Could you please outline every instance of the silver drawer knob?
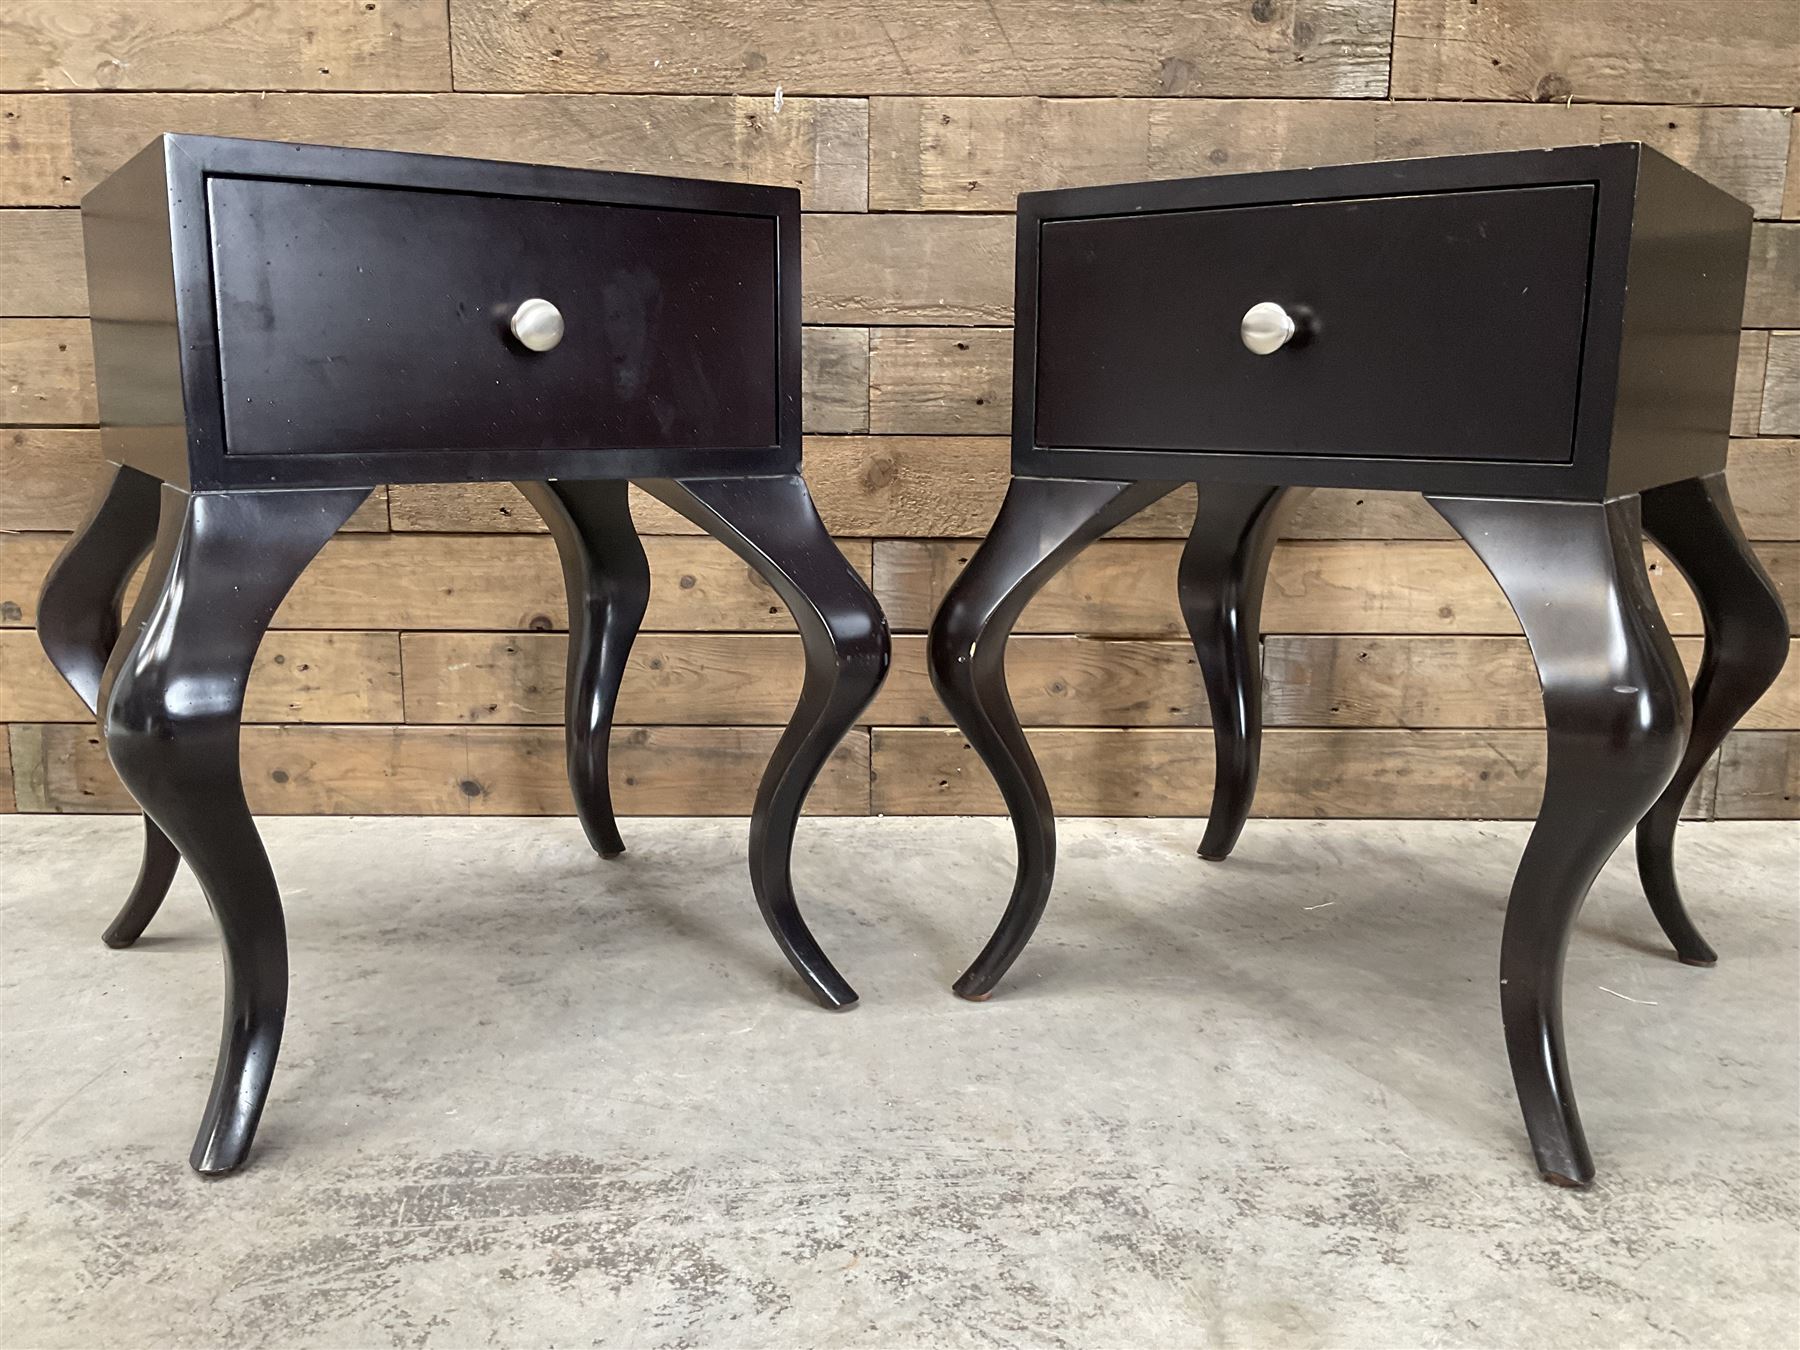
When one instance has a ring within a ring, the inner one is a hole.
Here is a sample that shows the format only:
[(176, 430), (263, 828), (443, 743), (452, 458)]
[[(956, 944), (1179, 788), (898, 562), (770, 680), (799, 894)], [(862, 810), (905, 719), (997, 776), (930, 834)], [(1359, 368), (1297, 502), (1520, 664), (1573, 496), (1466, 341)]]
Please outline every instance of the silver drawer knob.
[(510, 327), (515, 338), (524, 346), (533, 352), (546, 352), (556, 347), (564, 337), (565, 329), (563, 317), (555, 304), (540, 298), (530, 298), (522, 302), (511, 315)]
[(1252, 306), (1244, 315), (1240, 327), (1241, 340), (1247, 349), (1259, 355), (1270, 355), (1285, 345), (1296, 335), (1296, 322), (1280, 304), (1266, 301)]

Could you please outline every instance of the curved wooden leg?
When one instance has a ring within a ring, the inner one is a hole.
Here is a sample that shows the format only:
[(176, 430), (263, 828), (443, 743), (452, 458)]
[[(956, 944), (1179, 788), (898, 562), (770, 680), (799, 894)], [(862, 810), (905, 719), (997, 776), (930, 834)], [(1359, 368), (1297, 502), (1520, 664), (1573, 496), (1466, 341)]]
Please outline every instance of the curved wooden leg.
[(1566, 1059), (1561, 1008), (1562, 964), (1573, 923), (1591, 884), (1613, 851), (1669, 782), (1682, 753), (1690, 719), (1687, 685), (1643, 570), (1639, 499), (1632, 495), (1601, 503), (1428, 498), (1477, 552), (1506, 593), (1529, 639), (1543, 689), (1547, 730), (1547, 767), (1543, 802), (1515, 878), (1504, 927), (1500, 975), (1503, 1022), (1515, 1083), (1540, 1173), (1561, 1185), (1586, 1185), (1594, 1172), (1576, 1106)]
[(848, 1007), (858, 995), (826, 957), (803, 920), (791, 884), (792, 841), (804, 799), (830, 755), (881, 686), (889, 664), (890, 642), (886, 620), (870, 589), (831, 540), (801, 477), (793, 475), (765, 478), (645, 481), (640, 486), (720, 539), (764, 577), (792, 612), (804, 643), (805, 673), (799, 701), (762, 777), (752, 816), (749, 853), (753, 889), (761, 912), (782, 951), (818, 1000), (828, 1008)]
[[(39, 599), (37, 632), (47, 657), (92, 714), (96, 714), (104, 667), (120, 638), (122, 603), (129, 579), (156, 539), (161, 481), (134, 468), (112, 465), (87, 515), (49, 571)], [(145, 843), (138, 877), (122, 908), (102, 935), (107, 946), (121, 949), (133, 944), (154, 917), (171, 886), (180, 857), (155, 823), (145, 816)]]
[(616, 701), (630, 651), (648, 604), (650, 577), (648, 562), (629, 513), (629, 484), (619, 479), (516, 484), (545, 520), (557, 544), (562, 565), (570, 617), (565, 706), (568, 775), (578, 815), (590, 843), (604, 859), (625, 852), (612, 806), (608, 773), (609, 742)]
[(1197, 853), (1207, 860), (1222, 860), (1230, 854), (1250, 814), (1258, 772), (1262, 723), (1262, 677), (1259, 646), (1261, 604), (1269, 562), (1282, 524), (1303, 493), (1298, 490), (1257, 485), (1202, 483), (1199, 489), (1196, 517), (1180, 565), (1178, 590), (1181, 607), (1200, 664), (1208, 696), (1215, 746), (1215, 774), (1209, 819)]
[(1789, 626), (1781, 596), (1742, 534), (1722, 472), (1651, 489), (1642, 494), (1644, 528), (1692, 585), (1702, 612), (1706, 637), (1704, 653), (1693, 691), (1693, 727), (1676, 775), (1637, 827), (1637, 865), (1653, 912), (1684, 964), (1712, 966), (1718, 957), (1687, 914), (1674, 869), (1674, 839), (1682, 810), (1705, 765), (1731, 730), (1777, 678), (1788, 656)]
[(122, 780), (193, 868), (221, 930), (226, 972), (224, 1031), (212, 1089), (190, 1162), (201, 1173), (220, 1174), (243, 1164), (272, 1079), (285, 1014), (287, 977), (285, 930), (277, 885), (246, 802), (239, 770), (239, 733), (244, 693), (258, 644), (283, 597), (303, 568), (367, 495), (368, 489), (187, 494), (165, 487), (160, 526), (146, 584), (127, 627), (136, 637), (115, 650), (106, 668), (100, 699), (109, 754)]
[(1055, 827), (1051, 801), (1005, 686), (1004, 655), (1010, 631), (1029, 600), (1086, 545), (1173, 490), (1177, 484), (1014, 478), (989, 534), (948, 591), (932, 623), (928, 651), (932, 681), (938, 695), (999, 786), (1015, 830), (1018, 858), (1014, 888), (1000, 923), (980, 954), (953, 986), (957, 995), (974, 1000), (986, 999), (1027, 944), (1045, 908), (1054, 873)]

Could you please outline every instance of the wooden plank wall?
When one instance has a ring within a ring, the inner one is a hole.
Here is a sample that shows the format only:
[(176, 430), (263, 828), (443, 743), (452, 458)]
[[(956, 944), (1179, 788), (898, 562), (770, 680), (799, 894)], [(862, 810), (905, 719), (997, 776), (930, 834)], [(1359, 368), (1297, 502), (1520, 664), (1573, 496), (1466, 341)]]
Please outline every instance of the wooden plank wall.
[[(1791, 602), (1800, 603), (1800, 69), (1800, 7), (1790, 0), (1140, 0), (1132, 5), (980, 0), (9, 0), (0, 15), (0, 651), (0, 807), (36, 812), (126, 808), (80, 707), (50, 672), (29, 629), (43, 572), (81, 512), (99, 463), (76, 201), (157, 131), (212, 132), (788, 183), (805, 199), (807, 466), (829, 524), (886, 603), (897, 636), (893, 680), (826, 772), (812, 804), (831, 813), (995, 811), (994, 789), (931, 698), (920, 636), (936, 601), (990, 520), (1005, 482), (1013, 195), (1022, 188), (1641, 137), (1752, 203), (1758, 217), (1732, 448), (1735, 488), (1749, 531)], [(552, 549), (539, 521), (511, 488), (397, 487), (378, 495), (327, 548), (282, 609), (252, 679), (244, 757), (254, 805), (271, 812), (555, 813), (567, 811), (558, 730), (565, 615)], [(1517, 627), (1479, 563), (1415, 497), (1326, 492), (1307, 504), (1277, 554), (1266, 617), (1269, 723), (1261, 812), (1289, 816), (1527, 816), (1537, 805), (1542, 753), (1535, 680)], [(1174, 607), (1174, 566), (1192, 497), (1172, 499), (1090, 551), (1027, 610), (1012, 660), (1014, 688), (1064, 812), (1194, 814), (1206, 803), (1211, 750), (1199, 680)], [(623, 696), (614, 775), (625, 812), (741, 813), (798, 687), (797, 639), (773, 595), (721, 547), (640, 500), (657, 589)], [(1794, 815), (1800, 774), (1800, 663), (1794, 663), (1709, 769), (1690, 810), (1722, 818)], [(1702, 627), (1690, 594), (1652, 552), (1656, 583), (1691, 667)]]

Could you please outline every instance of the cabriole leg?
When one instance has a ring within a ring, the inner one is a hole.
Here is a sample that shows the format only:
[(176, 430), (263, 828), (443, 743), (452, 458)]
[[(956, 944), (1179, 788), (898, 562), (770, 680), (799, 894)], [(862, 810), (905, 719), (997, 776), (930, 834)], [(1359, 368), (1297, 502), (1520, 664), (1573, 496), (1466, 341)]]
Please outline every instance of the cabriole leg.
[(1644, 529), (1688, 580), (1699, 602), (1705, 630), (1704, 654), (1693, 690), (1693, 725), (1682, 760), (1670, 784), (1637, 827), (1638, 869), (1654, 914), (1684, 963), (1701, 966), (1714, 965), (1717, 956), (1687, 914), (1674, 869), (1674, 839), (1683, 806), (1706, 764), (1735, 725), (1776, 680), (1788, 656), (1789, 626), (1781, 596), (1742, 534), (1722, 472), (1650, 489), (1642, 494)]
[(760, 910), (782, 951), (818, 1000), (831, 1009), (852, 1005), (858, 995), (827, 958), (803, 921), (791, 883), (792, 842), (804, 799), (832, 752), (879, 689), (888, 668), (890, 645), (887, 624), (873, 593), (829, 537), (801, 477), (791, 475), (765, 478), (644, 481), (640, 486), (720, 539), (764, 577), (789, 608), (802, 635), (806, 670), (800, 698), (761, 781), (752, 815), (749, 854), (753, 888)]
[(160, 525), (146, 583), (126, 629), (136, 636), (115, 650), (106, 668), (100, 698), (108, 751), (121, 779), (194, 870), (222, 933), (226, 973), (225, 1028), (211, 1093), (190, 1160), (196, 1171), (215, 1175), (237, 1169), (247, 1156), (269, 1087), (284, 1022), (287, 987), (285, 928), (277, 885), (245, 799), (239, 768), (239, 734), (244, 694), (258, 644), (282, 599), (305, 566), (368, 494), (368, 489), (233, 492), (190, 495), (164, 487)]
[(619, 479), (516, 484), (545, 520), (559, 548), (570, 616), (565, 705), (567, 769), (577, 812), (589, 842), (602, 857), (612, 858), (625, 851), (613, 811), (608, 773), (609, 741), (617, 697), (630, 651), (648, 604), (650, 577), (647, 559), (629, 513), (628, 483)]
[(1175, 483), (1136, 483), (1014, 477), (989, 534), (950, 587), (932, 623), (928, 650), (932, 682), (939, 696), (999, 786), (1015, 830), (1018, 858), (1014, 889), (1000, 923), (980, 954), (953, 986), (959, 996), (976, 1000), (988, 997), (1025, 946), (1044, 912), (1054, 873), (1055, 827), (1051, 801), (1005, 685), (1004, 654), (1010, 632), (1028, 601), (1085, 546), (1173, 490)]
[(1198, 852), (1202, 858), (1219, 861), (1230, 854), (1249, 816), (1258, 773), (1262, 724), (1262, 677), (1259, 646), (1262, 599), (1270, 558), (1283, 523), (1303, 492), (1252, 484), (1200, 484), (1195, 521), (1181, 561), (1178, 588), (1182, 611), (1200, 664), (1208, 696), (1215, 747), (1215, 775), (1209, 819)]
[(1613, 851), (1670, 781), (1682, 753), (1691, 715), (1687, 685), (1643, 568), (1639, 499), (1632, 495), (1600, 503), (1429, 498), (1433, 505), (1475, 549), (1505, 592), (1528, 637), (1544, 692), (1548, 764), (1542, 805), (1516, 874), (1504, 925), (1500, 975), (1503, 1023), (1515, 1084), (1540, 1173), (1560, 1185), (1587, 1185), (1595, 1172), (1579, 1119), (1565, 1052), (1561, 1000), (1562, 969), (1570, 931), (1591, 884)]
[[(39, 599), (37, 633), (48, 658), (92, 714), (96, 713), (104, 668), (120, 638), (122, 602), (130, 577), (151, 548), (157, 533), (160, 481), (133, 468), (111, 465), (89, 512), (49, 571)], [(102, 936), (110, 948), (132, 946), (154, 917), (171, 886), (180, 858), (163, 832), (146, 816), (144, 820), (144, 847), (138, 877), (125, 902)]]

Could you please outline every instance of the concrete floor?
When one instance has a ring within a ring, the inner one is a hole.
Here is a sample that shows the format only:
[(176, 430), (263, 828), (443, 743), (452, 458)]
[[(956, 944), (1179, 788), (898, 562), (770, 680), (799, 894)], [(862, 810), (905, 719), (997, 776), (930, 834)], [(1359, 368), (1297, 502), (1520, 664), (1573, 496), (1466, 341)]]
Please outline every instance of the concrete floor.
[(210, 918), (187, 876), (138, 950), (107, 952), (98, 937), (135, 864), (132, 820), (0, 817), (1, 1342), (8, 1346), (1541, 1346), (1792, 1345), (1800, 1331), (1800, 1006), (1796, 991), (1800, 830), (1789, 824), (1686, 825), (1680, 847), (1690, 898), (1724, 960), (1714, 972), (1680, 967), (1662, 945), (1623, 854), (1595, 887), (1569, 960), (1567, 1011), (1579, 1088), (1602, 1179), (1591, 1193), (1558, 1191), (1535, 1178), (1506, 1074), (1493, 989), (1503, 899), (1525, 828), (1517, 825), (1253, 822), (1237, 857), (1220, 867), (1195, 860), (1193, 822), (1065, 822), (1060, 882), (1038, 939), (993, 1003), (960, 1003), (945, 986), (984, 939), (1011, 878), (1011, 832), (997, 820), (812, 820), (803, 828), (798, 873), (816, 931), (865, 997), (845, 1015), (811, 1007), (766, 937), (747, 893), (741, 821), (630, 821), (626, 857), (601, 864), (570, 820), (268, 820), (265, 832), (288, 898), (295, 972), (287, 1042), (251, 1168), (209, 1184), (184, 1164), (217, 1040), (219, 965)]

